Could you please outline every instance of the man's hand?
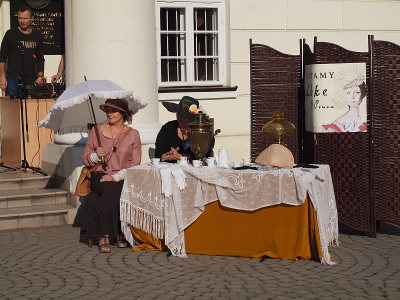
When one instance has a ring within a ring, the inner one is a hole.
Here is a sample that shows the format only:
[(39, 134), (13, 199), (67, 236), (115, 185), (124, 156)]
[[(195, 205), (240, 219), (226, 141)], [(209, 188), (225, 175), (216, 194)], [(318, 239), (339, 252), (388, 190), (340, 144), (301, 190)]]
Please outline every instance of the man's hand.
[(162, 161), (168, 161), (175, 160), (179, 160), (182, 155), (178, 153), (179, 147), (175, 148), (171, 147), (171, 150), (166, 153), (167, 154), (162, 155), (161, 160)]
[(5, 77), (1, 77), (0, 80), (0, 88), (4, 91), (6, 90), (8, 83)]
[(41, 85), (42, 85), (42, 80), (44, 83), (44, 77), (38, 77), (36, 81), (35, 80), (36, 84)]
[(57, 74), (55, 75), (53, 75), (51, 79), (52, 82), (54, 83), (58, 81), (60, 79), (61, 75)]
[(5, 62), (0, 62), (0, 88), (5, 91), (6, 91), (7, 86), (8, 84), (5, 73)]

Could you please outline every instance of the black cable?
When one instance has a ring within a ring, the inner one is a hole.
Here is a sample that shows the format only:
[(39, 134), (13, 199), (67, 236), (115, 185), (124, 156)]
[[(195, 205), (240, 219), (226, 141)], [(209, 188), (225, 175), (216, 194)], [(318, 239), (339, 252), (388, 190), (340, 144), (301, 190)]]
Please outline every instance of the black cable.
[[(40, 146), (39, 129), (37, 125), (36, 127), (37, 138), (38, 144), (38, 149), (34, 156), (32, 158), (31, 162), (31, 166), (33, 166), (33, 162), (38, 153), (39, 155), (39, 165), (36, 167), (39, 168), (40, 162), (40, 150), (41, 144)], [(36, 118), (36, 123), (38, 126), (39, 120), (39, 97), (37, 97), (37, 101)]]
[[(52, 135), (53, 131), (51, 130), (50, 129), (49, 135), (50, 141), (53, 142), (54, 141)], [(49, 110), (47, 105), (48, 105), (47, 99), (45, 99), (46, 107), (46, 112), (50, 111)]]

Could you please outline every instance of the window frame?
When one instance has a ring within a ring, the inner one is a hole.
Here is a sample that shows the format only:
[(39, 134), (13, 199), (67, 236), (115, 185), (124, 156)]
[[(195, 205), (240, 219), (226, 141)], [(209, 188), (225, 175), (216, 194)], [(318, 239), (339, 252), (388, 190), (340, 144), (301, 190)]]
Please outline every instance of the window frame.
[[(184, 1), (177, 0), (175, 1), (157, 1), (157, 65), (158, 83), (159, 87), (163, 87), (212, 86), (220, 86), (226, 84), (225, 67), (226, 62), (225, 43), (225, 28), (224, 21), (225, 17), (224, 0), (192, 1), (188, 0)], [(161, 8), (185, 8), (186, 46), (186, 81), (161, 82), (161, 40), (160, 19)], [(210, 81), (195, 81), (195, 64), (194, 41), (194, 31), (193, 27), (194, 21), (194, 8), (217, 8), (218, 30), (218, 67), (218, 80)]]

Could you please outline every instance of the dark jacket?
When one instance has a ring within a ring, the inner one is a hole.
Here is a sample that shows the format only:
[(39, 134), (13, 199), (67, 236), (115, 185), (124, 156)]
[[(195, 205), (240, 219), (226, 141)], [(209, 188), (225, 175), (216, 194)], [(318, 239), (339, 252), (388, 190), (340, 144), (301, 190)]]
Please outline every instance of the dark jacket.
[[(187, 154), (185, 155), (190, 155), (190, 160), (195, 159), (195, 154), (191, 151), (190, 146), (185, 150), (183, 146), (184, 142), (178, 135), (178, 123), (175, 119), (174, 121), (170, 121), (163, 125), (157, 136), (156, 143), (155, 157), (161, 158), (161, 155), (171, 150), (171, 147), (175, 148), (179, 147), (178, 152), (182, 155)], [(213, 138), (210, 146), (210, 150), (214, 147), (215, 139)], [(209, 150), (206, 156), (211, 155)]]

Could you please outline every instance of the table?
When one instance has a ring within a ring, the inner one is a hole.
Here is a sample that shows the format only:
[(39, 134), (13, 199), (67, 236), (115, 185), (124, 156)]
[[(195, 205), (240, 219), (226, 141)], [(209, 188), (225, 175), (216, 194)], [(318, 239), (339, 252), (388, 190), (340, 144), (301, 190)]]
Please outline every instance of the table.
[[(47, 114), (50, 108), (55, 101), (54, 99), (27, 99), (26, 107), (23, 99), (24, 119), (27, 108), (27, 115), (28, 133), (24, 127), (25, 135), (25, 141), (26, 159), (29, 166), (41, 168), (42, 156), (45, 147), (47, 143), (53, 140), (53, 132), (49, 129), (39, 129), (37, 125)], [(20, 99), (12, 99), (9, 97), (1, 97), (1, 128), (2, 150), (2, 159), (5, 165), (15, 167), (21, 166), (24, 157), (23, 152), (22, 137), (20, 103)]]
[[(250, 170), (242, 171), (220, 168), (209, 169), (169, 164), (155, 166), (144, 164), (128, 170), (126, 176), (121, 197), (121, 219), (125, 234), (132, 245), (139, 245), (141, 240), (150, 241), (138, 248), (145, 248), (152, 244), (154, 249), (162, 249), (162, 240), (174, 255), (184, 257), (188, 253), (258, 257), (265, 255), (276, 258), (301, 259), (320, 258), (322, 263), (332, 264), (328, 250), (328, 245), (338, 245), (338, 235), (337, 212), (329, 166), (319, 165), (319, 169), (283, 169), (272, 171), (256, 171)], [(136, 236), (132, 235), (131, 226)]]

